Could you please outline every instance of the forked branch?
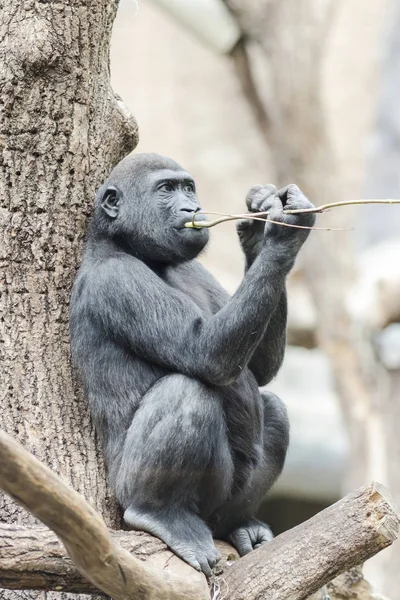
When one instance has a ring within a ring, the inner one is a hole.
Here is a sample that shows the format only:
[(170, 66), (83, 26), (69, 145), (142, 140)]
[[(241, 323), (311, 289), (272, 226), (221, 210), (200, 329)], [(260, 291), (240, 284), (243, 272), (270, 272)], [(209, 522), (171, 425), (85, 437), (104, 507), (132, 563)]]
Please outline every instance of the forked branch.
[[(178, 577), (162, 569), (164, 557), (158, 562), (161, 568), (155, 568), (132, 555), (127, 548), (134, 552), (140, 550), (141, 558), (147, 560), (148, 554), (143, 549), (143, 537), (151, 543), (152, 537), (136, 532), (109, 532), (102, 519), (82, 497), (63, 482), (9, 436), (0, 431), (0, 487), (52, 529), (64, 544), (67, 553), (54, 536), (41, 527), (26, 528), (4, 525), (0, 526), (0, 588), (51, 590), (93, 593), (99, 590), (116, 600), (206, 600), (209, 594), (205, 579), (189, 567), (185, 577)], [(228, 600), (254, 600), (258, 598), (289, 600), (303, 600), (340, 573), (366, 560), (393, 542), (399, 531), (399, 515), (386, 491), (378, 484), (371, 484), (351, 494), (306, 522), (283, 534), (226, 568), (217, 581), (221, 596)], [(166, 552), (162, 543), (157, 541), (159, 548), (149, 553), (154, 559), (154, 554)]]
[(55, 532), (62, 542), (76, 567), (93, 585), (115, 600), (205, 600), (209, 598), (207, 587), (160, 571), (146, 564), (128, 552), (112, 537), (102, 518), (81, 495), (68, 486), (56, 475), (8, 435), (0, 430), (0, 487)]

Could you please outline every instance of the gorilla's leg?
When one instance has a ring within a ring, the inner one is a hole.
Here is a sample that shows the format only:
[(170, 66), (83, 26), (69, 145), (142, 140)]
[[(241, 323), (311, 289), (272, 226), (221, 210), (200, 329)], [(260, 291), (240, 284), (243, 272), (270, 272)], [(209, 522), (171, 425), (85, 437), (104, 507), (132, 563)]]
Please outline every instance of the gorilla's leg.
[(269, 527), (253, 517), (262, 498), (271, 487), (281, 472), (284, 464), (289, 440), (289, 423), (286, 408), (282, 401), (274, 393), (263, 391), (261, 395), (264, 406), (264, 425), (263, 458), (258, 466), (253, 472), (249, 479), (249, 483), (228, 506), (226, 517), (221, 519), (222, 536), (227, 538), (236, 548), (240, 555), (244, 555), (260, 545), (271, 540), (273, 536)]
[(218, 394), (200, 382), (177, 374), (164, 377), (145, 395), (128, 431), (116, 483), (117, 497), (125, 509), (124, 518), (126, 524), (133, 528), (147, 531), (160, 538), (179, 556), (194, 567), (208, 575), (220, 556), (214, 546), (210, 530), (203, 519), (226, 499), (233, 473), (233, 466), (226, 435), (222, 407)]

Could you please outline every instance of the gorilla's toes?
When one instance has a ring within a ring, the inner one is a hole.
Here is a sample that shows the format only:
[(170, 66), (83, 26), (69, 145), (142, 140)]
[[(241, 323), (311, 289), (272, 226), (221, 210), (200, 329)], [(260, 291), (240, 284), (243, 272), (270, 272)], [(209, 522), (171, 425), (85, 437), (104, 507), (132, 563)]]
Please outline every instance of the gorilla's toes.
[(214, 544), (204, 540), (202, 544), (199, 540), (197, 543), (186, 544), (181, 542), (170, 542), (169, 546), (173, 552), (197, 570), (203, 572), (208, 577), (210, 577), (213, 569), (221, 557), (220, 553), (216, 550)]
[(132, 505), (124, 512), (124, 521), (130, 527), (137, 530), (147, 531), (163, 540), (174, 553), (197, 570), (202, 572), (207, 576), (211, 576), (211, 571), (221, 557), (214, 544), (211, 532), (207, 525), (195, 514), (188, 511), (171, 509), (162, 515), (146, 510), (142, 507), (139, 511)]
[(273, 539), (273, 535), (270, 529), (267, 525), (256, 519), (251, 519), (242, 526), (234, 530), (229, 536), (229, 540), (241, 556), (245, 555), (261, 545), (270, 541)]

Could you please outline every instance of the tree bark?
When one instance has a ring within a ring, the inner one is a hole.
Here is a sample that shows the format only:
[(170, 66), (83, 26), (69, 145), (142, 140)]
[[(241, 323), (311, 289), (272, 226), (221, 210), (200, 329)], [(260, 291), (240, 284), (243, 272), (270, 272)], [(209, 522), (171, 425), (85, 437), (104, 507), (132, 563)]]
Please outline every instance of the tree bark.
[[(0, 430), (0, 487), (53, 531), (65, 547), (65, 551), (46, 530), (3, 525), (0, 529), (0, 585), (13, 589), (61, 590), (96, 593), (97, 589), (117, 600), (207, 600), (209, 592), (204, 575), (195, 572), (175, 557), (165, 559), (164, 544), (150, 538), (150, 558), (161, 558), (157, 569), (145, 564), (131, 552), (136, 551), (144, 544), (137, 539), (150, 536), (138, 533), (110, 532), (99, 513), (80, 495), (9, 435)], [(224, 562), (217, 567), (219, 576), (213, 582), (213, 592), (220, 594), (222, 583), (226, 588), (224, 595), (232, 600), (253, 600), (266, 595), (291, 600), (302, 600), (336, 575), (368, 558), (391, 544), (398, 534), (400, 517), (389, 496), (380, 484), (371, 484), (350, 495), (296, 528), (287, 532), (237, 561), (224, 572)], [(174, 562), (172, 572), (169, 566), (172, 558)]]
[[(100, 512), (111, 527), (119, 524), (118, 512), (107, 491), (103, 464), (95, 442), (88, 411), (79, 386), (71, 374), (69, 354), (68, 307), (71, 283), (80, 255), (82, 238), (96, 188), (115, 163), (136, 146), (137, 140), (137, 124), (110, 88), (109, 55), (110, 34), (117, 7), (117, 0), (43, 2), (10, 0), (1, 3), (0, 32), (0, 101), (2, 106), (1, 135), (0, 223), (3, 238), (0, 251), (1, 295), (1, 403), (0, 427), (18, 438), (31, 451), (86, 497)], [(7, 497), (0, 495), (0, 518), (9, 523), (32, 524), (32, 518)], [(4, 600), (18, 597), (16, 592), (1, 592)]]
[[(39, 519), (44, 524), (51, 528), (63, 544), (74, 565), (93, 585), (92, 593), (98, 589), (115, 600), (206, 600), (209, 596), (207, 584), (203, 574), (200, 580), (195, 576), (177, 577), (172, 573), (146, 565), (138, 558), (134, 556), (118, 543), (118, 538), (111, 535), (101, 516), (83, 497), (72, 488), (64, 483), (60, 478), (9, 435), (0, 430), (0, 488), (7, 493)], [(186, 565), (186, 570), (191, 573), (192, 569)], [(132, 541), (137, 537), (134, 533)]]
[(392, 538), (399, 524), (383, 517), (386, 501), (392, 507), (390, 496), (385, 499), (381, 486), (372, 484), (349, 495), (295, 528), (285, 532), (260, 549), (245, 556), (231, 567), (226, 577), (230, 588), (229, 600), (244, 600), (262, 598), (266, 591), (266, 597), (295, 600), (303, 600), (341, 572), (359, 564), (371, 556), (371, 548), (379, 539), (383, 546), (385, 538)]
[[(76, 593), (91, 594), (98, 592), (92, 583), (78, 571), (68, 555), (64, 547), (52, 531), (45, 527), (39, 526), (30, 528), (17, 525), (0, 525), (0, 585), (8, 589), (43, 590), (68, 591)], [(193, 569), (173, 554), (162, 541), (144, 532), (133, 532), (115, 531), (112, 535), (115, 542), (141, 560), (158, 569), (160, 574), (165, 573), (174, 573), (192, 583), (195, 590), (197, 584), (207, 590), (207, 586), (204, 576)], [(231, 547), (222, 542), (218, 542), (218, 548), (226, 557), (228, 553), (233, 553)]]
[[(99, 514), (78, 494), (6, 434), (0, 432), (0, 487), (54, 530), (66, 549), (45, 529), (0, 526), (0, 582), (4, 587), (31, 589), (54, 589), (94, 593), (97, 587), (117, 600), (160, 600), (167, 598), (179, 600), (209, 598), (205, 577), (194, 573), (191, 568), (176, 559), (171, 573), (169, 566), (170, 557), (165, 561), (165, 545), (150, 538), (147, 553), (142, 553), (141, 559), (153, 559), (155, 554), (162, 561), (156, 570), (131, 555), (133, 549), (136, 554), (150, 536), (135, 532), (117, 532), (111, 536)], [(357, 565), (391, 544), (398, 535), (400, 516), (386, 491), (378, 484), (371, 484), (353, 493), (294, 529), (288, 531), (224, 569), (224, 561), (219, 567), (221, 574), (214, 582), (229, 600), (255, 600), (261, 597), (278, 597), (284, 600), (303, 600), (341, 572)], [(174, 567), (179, 567), (179, 578), (175, 572)]]

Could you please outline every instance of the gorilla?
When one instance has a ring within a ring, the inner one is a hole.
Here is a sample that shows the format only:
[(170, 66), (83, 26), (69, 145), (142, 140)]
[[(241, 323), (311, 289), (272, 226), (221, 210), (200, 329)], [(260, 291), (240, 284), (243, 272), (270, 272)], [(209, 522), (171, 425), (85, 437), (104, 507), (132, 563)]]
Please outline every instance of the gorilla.
[[(96, 431), (103, 445), (110, 485), (124, 512), (124, 523), (130, 528), (147, 531), (163, 540), (175, 554), (208, 576), (220, 557), (213, 543), (213, 537), (230, 541), (242, 556), (273, 537), (268, 526), (253, 517), (259, 502), (283, 469), (290, 429), (285, 408), (279, 397), (258, 387), (269, 383), (279, 370), (284, 355), (287, 312), (285, 280), (310, 230), (256, 221), (240, 221), (236, 227), (245, 258), (245, 276), (232, 298), (196, 259), (209, 241), (209, 229), (184, 227), (200, 209), (192, 176), (171, 159), (154, 154), (139, 154), (127, 157), (116, 166), (98, 192), (82, 262), (73, 287), (70, 310), (71, 356), (82, 377)], [(249, 211), (268, 211), (272, 221), (311, 227), (315, 218), (313, 214), (286, 215), (283, 209), (313, 207), (295, 184), (278, 191), (274, 185), (252, 187), (246, 199)]]

